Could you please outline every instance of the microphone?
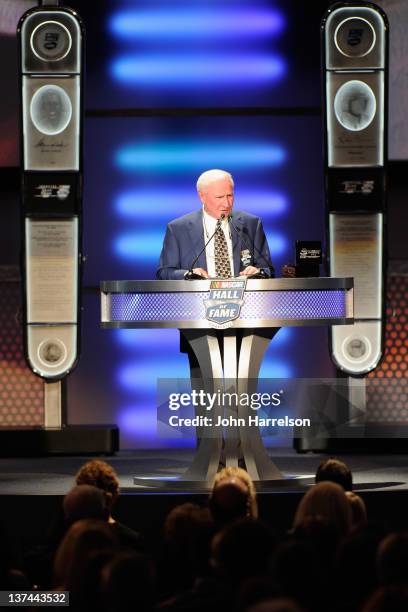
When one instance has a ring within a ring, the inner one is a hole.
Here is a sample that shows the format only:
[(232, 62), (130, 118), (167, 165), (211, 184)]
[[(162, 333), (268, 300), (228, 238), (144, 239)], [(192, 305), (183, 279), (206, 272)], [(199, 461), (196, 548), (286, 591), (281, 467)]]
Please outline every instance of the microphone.
[[(262, 258), (266, 264), (270, 274), (269, 278), (268, 276), (262, 268), (260, 268), (259, 272), (251, 275), (246, 278), (253, 279), (263, 279), (274, 278), (274, 269), (270, 261), (268, 261), (262, 252), (253, 244), (253, 248)], [(253, 252), (252, 248), (247, 239), (247, 228), (244, 227), (242, 230), (233, 224), (232, 219), (233, 215), (229, 213), (228, 218), (228, 222), (235, 231), (238, 236), (242, 236), (244, 242), (250, 253), (253, 259)]]
[(214, 237), (221, 225), (221, 221), (225, 218), (225, 214), (223, 212), (217, 221), (215, 231), (210, 237), (205, 244), (203, 248), (195, 258), (192, 263), (188, 271), (183, 278), (186, 280), (202, 280), (205, 278), (198, 273), (193, 272), (193, 269), (198, 260), (208, 245)]

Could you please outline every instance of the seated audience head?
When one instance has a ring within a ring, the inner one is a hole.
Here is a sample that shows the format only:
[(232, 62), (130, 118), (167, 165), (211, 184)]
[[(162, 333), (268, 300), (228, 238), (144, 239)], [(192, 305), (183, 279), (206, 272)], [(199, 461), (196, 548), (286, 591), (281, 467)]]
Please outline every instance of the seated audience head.
[(352, 472), (344, 462), (334, 457), (330, 457), (323, 460), (318, 466), (315, 478), (316, 483), (327, 481), (334, 482), (342, 486), (345, 491), (351, 491), (353, 486), (352, 479)]
[(386, 585), (408, 585), (408, 532), (392, 533), (383, 539), (379, 546), (377, 556), (377, 565), (378, 577), (381, 584)]
[(93, 460), (84, 464), (80, 469), (76, 475), (76, 484), (79, 485), (86, 484), (96, 487), (105, 493), (107, 500), (107, 504), (110, 512), (119, 494), (119, 481), (116, 471), (106, 462), (99, 460)]
[(352, 529), (359, 529), (367, 525), (367, 512), (365, 503), (363, 499), (358, 495), (351, 491), (346, 491), (346, 496), (351, 506), (352, 516)]
[(303, 497), (300, 502), (296, 511), (294, 522), (294, 528), (298, 529), (307, 521), (311, 519), (318, 519), (326, 522), (329, 526), (333, 527), (340, 538), (348, 534), (352, 525), (352, 512), (350, 503), (347, 499), (344, 489), (338, 484), (331, 482), (322, 482), (311, 487)]
[(329, 560), (321, 555), (312, 541), (305, 539), (289, 538), (278, 546), (270, 561), (270, 573), (281, 594), (294, 600), (303, 608), (310, 610), (318, 610), (323, 609), (320, 605), (329, 595), (331, 567)]
[(256, 493), (253, 482), (249, 474), (243, 469), (236, 467), (226, 467), (216, 474), (209, 502), (210, 509), (215, 521), (219, 525), (224, 525), (230, 522), (244, 517), (251, 518), (257, 518), (258, 512)]
[(67, 524), (72, 524), (78, 520), (90, 518), (97, 519), (104, 521), (108, 520), (109, 512), (106, 497), (103, 491), (93, 486), (84, 484), (73, 487), (65, 497), (63, 503), (64, 516)]
[(104, 610), (107, 612), (136, 612), (147, 612), (155, 609), (155, 598), (154, 575), (151, 563), (142, 555), (134, 552), (122, 552), (114, 557), (102, 570), (101, 589), (105, 604)]
[(270, 527), (266, 524), (256, 519), (242, 519), (229, 524), (216, 534), (212, 542), (211, 551), (211, 563), (217, 574), (230, 584), (241, 585), (241, 581), (266, 574), (269, 558), (273, 552), (276, 542), (276, 538)]
[(77, 612), (100, 612), (105, 609), (105, 599), (101, 589), (102, 574), (103, 568), (115, 557), (115, 551), (110, 549), (103, 549), (89, 552), (81, 562), (81, 572), (75, 572), (71, 579), (70, 588), (70, 607)]
[(102, 550), (114, 550), (116, 546), (116, 541), (107, 522), (92, 519), (78, 520), (69, 528), (62, 541), (56, 553), (54, 560), (54, 583), (56, 587), (65, 590), (70, 590), (72, 584), (77, 584), (79, 577), (83, 572), (83, 567), (86, 562), (89, 555)]
[(190, 586), (197, 577), (202, 576), (208, 573), (208, 562), (210, 545), (214, 532), (214, 524), (209, 510), (192, 503), (186, 503), (174, 508), (166, 517), (164, 527), (164, 538), (171, 569), (175, 572), (174, 581), (185, 587)]
[(376, 562), (377, 550), (386, 533), (382, 526), (373, 524), (353, 529), (340, 545), (336, 559), (335, 574), (337, 583), (342, 585), (338, 600), (339, 606), (347, 610), (352, 609), (359, 610), (368, 597), (378, 586)]

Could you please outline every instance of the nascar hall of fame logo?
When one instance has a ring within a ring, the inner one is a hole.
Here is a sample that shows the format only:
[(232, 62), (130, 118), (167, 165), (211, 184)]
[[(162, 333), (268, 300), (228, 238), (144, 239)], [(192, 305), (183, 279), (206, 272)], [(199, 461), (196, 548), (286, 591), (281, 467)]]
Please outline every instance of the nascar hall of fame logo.
[(205, 314), (205, 318), (215, 327), (221, 329), (229, 327), (233, 321), (239, 317), (242, 306), (244, 302), (244, 295), (246, 284), (246, 279), (241, 280), (219, 280), (211, 281), (209, 295), (208, 299), (204, 300), (204, 304), (206, 309)]

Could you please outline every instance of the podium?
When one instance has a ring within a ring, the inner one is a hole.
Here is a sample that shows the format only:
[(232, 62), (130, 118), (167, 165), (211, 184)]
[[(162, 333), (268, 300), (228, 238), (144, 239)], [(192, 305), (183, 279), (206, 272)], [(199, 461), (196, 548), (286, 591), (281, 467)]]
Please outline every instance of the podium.
[[(187, 342), (198, 366), (191, 369), (192, 387), (201, 387), (208, 393), (226, 392), (240, 394), (255, 392), (259, 373), (265, 351), (278, 329), (285, 326), (353, 324), (353, 278), (294, 278), (245, 280), (238, 278), (229, 280), (165, 281), (102, 281), (101, 286), (101, 327), (106, 328), (178, 328)], [(285, 478), (270, 458), (263, 443), (259, 428), (240, 424), (246, 423), (249, 408), (238, 403), (229, 409), (237, 416), (237, 427), (228, 428), (228, 435), (224, 437), (222, 429), (201, 438), (194, 458), (188, 470), (176, 481), (171, 482), (171, 488), (203, 488), (211, 486), (221, 459), (228, 466), (244, 464), (254, 481), (284, 484)], [(164, 482), (142, 480), (145, 486), (165, 486)], [(214, 406), (214, 417), (221, 416), (221, 406)]]

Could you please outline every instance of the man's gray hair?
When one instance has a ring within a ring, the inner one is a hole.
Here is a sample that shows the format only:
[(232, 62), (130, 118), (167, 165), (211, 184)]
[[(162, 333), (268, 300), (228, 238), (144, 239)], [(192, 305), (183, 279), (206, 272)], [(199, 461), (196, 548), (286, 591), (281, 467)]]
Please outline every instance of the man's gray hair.
[(199, 177), (196, 184), (198, 192), (202, 191), (211, 183), (218, 180), (228, 178), (231, 182), (233, 188), (234, 184), (233, 178), (231, 174), (223, 170), (217, 169), (212, 169), (202, 173)]

